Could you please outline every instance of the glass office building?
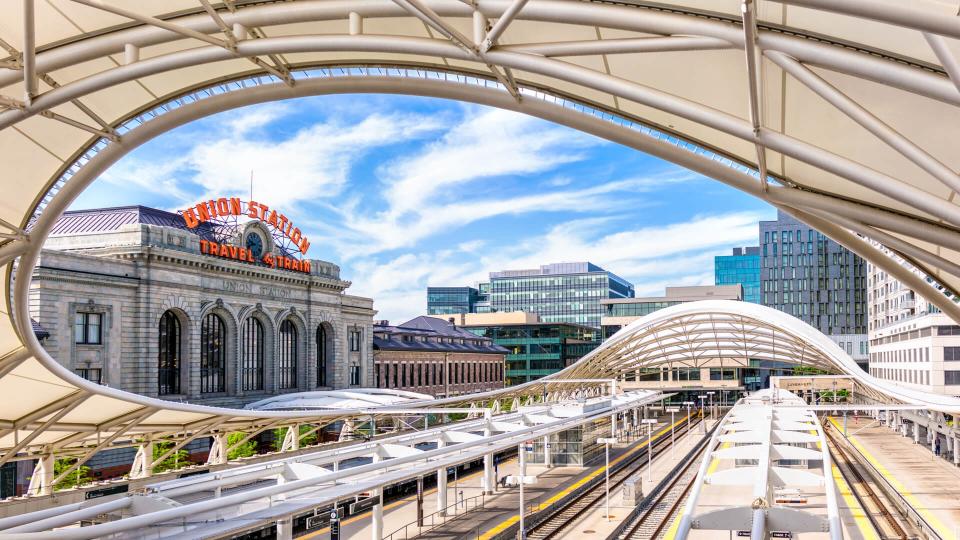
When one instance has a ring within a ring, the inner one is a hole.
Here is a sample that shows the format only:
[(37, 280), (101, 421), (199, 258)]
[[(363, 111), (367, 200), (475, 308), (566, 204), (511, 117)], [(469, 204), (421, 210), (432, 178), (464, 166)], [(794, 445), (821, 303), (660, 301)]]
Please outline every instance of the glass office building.
[(479, 294), (478, 289), (471, 287), (466, 286), (462, 287), (428, 287), (427, 292), (427, 315), (438, 315), (464, 313), (474, 313)]
[(715, 285), (727, 285), (740, 284), (743, 289), (743, 301), (761, 304), (760, 289), (760, 272), (761, 268), (760, 251), (759, 247), (744, 247), (742, 248), (733, 248), (732, 255), (715, 257)]
[(589, 262), (545, 264), (536, 269), (499, 271), (490, 273), (490, 305), (492, 311), (503, 312), (520, 311), (539, 314), (541, 321), (551, 323), (566, 323), (583, 325), (598, 329), (603, 311), (600, 300), (612, 298), (633, 298), (634, 286), (624, 279)]
[(568, 366), (595, 348), (600, 342), (594, 339), (598, 331), (587, 326), (563, 323), (541, 323), (518, 324), (466, 324), (463, 328), (480, 336), (488, 338), (509, 351), (506, 358), (505, 384), (509, 386), (531, 381), (556, 372)]

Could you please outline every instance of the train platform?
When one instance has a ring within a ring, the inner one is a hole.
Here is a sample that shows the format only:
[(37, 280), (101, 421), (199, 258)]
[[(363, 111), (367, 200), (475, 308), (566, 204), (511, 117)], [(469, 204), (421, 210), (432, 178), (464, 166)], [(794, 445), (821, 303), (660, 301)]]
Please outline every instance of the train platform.
[[(870, 425), (872, 419), (866, 417), (856, 418), (850, 417), (847, 426), (848, 440), (892, 485), (904, 498), (937, 532), (943, 538), (960, 539), (960, 470), (944, 457), (938, 457), (923, 444), (915, 444), (911, 437), (905, 437), (884, 426)], [(838, 419), (830, 419), (841, 430), (842, 422)]]
[[(487, 540), (518, 522), (520, 500), (518, 487), (498, 487), (494, 494), (482, 497), (481, 470), (448, 482), (448, 504), (454, 504), (454, 499), (464, 502), (457, 505), (457, 515), (444, 518), (438, 516), (436, 488), (424, 490), (423, 501), (424, 528), (416, 526), (417, 513), (416, 494), (384, 504), (384, 540), (403, 540), (410, 538), (445, 540), (472, 538)], [(536, 483), (524, 485), (526, 508), (545, 507), (591, 479), (604, 473), (604, 461), (602, 457), (586, 467), (527, 465), (527, 475), (536, 477)], [(346, 518), (341, 525), (341, 539), (368, 539), (372, 536), (370, 515), (368, 513)], [(611, 464), (620, 459), (629, 451), (638, 447), (634, 444), (643, 438), (617, 445), (611, 449)], [(499, 464), (497, 477), (519, 474), (519, 465), (516, 457)], [(298, 537), (324, 539), (328, 537), (329, 529), (323, 528)], [(656, 426), (660, 436), (670, 437), (667, 422)]]
[[(595, 540), (604, 539), (617, 528), (623, 520), (636, 506), (624, 501), (623, 485), (611, 488), (610, 501), (610, 519), (607, 521), (605, 503), (590, 509), (580, 521), (560, 534), (557, 538), (573, 540)], [(645, 495), (662, 480), (692, 449), (705, 436), (698, 424), (690, 434), (677, 435), (675, 449), (658, 454), (653, 459), (648, 480), (645, 466), (635, 477), (642, 481), (637, 484), (642, 487), (642, 491)], [(708, 420), (706, 428), (710, 429), (716, 422)]]

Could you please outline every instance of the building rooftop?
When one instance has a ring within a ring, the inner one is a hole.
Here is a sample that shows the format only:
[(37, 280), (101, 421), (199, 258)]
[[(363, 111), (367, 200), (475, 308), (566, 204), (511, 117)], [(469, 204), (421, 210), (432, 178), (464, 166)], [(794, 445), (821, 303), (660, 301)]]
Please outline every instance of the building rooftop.
[(508, 350), (496, 344), (491, 340), (461, 329), (448, 321), (430, 316), (419, 316), (398, 326), (376, 325), (373, 331), (373, 345), (376, 350), (397, 350), (475, 353), (488, 354), (508, 354)]
[(605, 273), (619, 281), (629, 285), (630, 282), (621, 277), (590, 262), (585, 261), (569, 262), (553, 263), (542, 265), (537, 269), (525, 269), (505, 270), (489, 273), (490, 279), (501, 278), (531, 277), (538, 276), (593, 273), (600, 272)]
[(741, 284), (726, 285), (689, 286), (673, 287), (666, 287), (665, 296), (612, 299), (601, 299), (600, 303), (604, 305), (613, 304), (628, 304), (654, 302), (685, 302), (701, 300), (714, 300), (718, 299), (741, 300), (743, 296)]
[(68, 236), (81, 234), (109, 232), (119, 230), (122, 226), (140, 224), (170, 227), (189, 231), (209, 240), (215, 240), (212, 225), (208, 222), (201, 223), (198, 227), (191, 229), (187, 227), (182, 216), (176, 213), (143, 206), (136, 205), (115, 207), (68, 211), (63, 213), (54, 226), (51, 232), (51, 236)]

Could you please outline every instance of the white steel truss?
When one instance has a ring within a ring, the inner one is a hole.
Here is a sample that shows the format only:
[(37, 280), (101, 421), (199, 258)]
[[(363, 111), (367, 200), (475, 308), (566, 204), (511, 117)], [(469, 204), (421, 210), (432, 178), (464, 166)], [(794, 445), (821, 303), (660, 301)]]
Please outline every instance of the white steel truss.
[[(626, 414), (640, 407), (661, 401), (666, 395), (657, 392), (643, 391), (571, 402), (562, 402), (520, 407), (514, 412), (498, 414), (483, 409), (483, 417), (329, 450), (322, 450), (209, 474), (150, 484), (134, 495), (111, 496), (94, 503), (67, 505), (0, 519), (0, 538), (29, 534), (31, 538), (84, 539), (104, 537), (139, 537), (148, 526), (151, 538), (220, 538), (277, 522), (277, 538), (290, 538), (292, 517), (363, 493), (378, 497), (378, 491), (386, 486), (429, 475), (437, 475), (438, 508), (447, 508), (447, 467), (484, 459), (483, 491), (493, 493), (495, 481), (492, 456), (534, 439), (540, 440), (553, 434), (593, 422), (607, 421), (625, 428), (637, 415)], [(83, 520), (105, 515), (111, 518), (95, 526), (61, 529)], [(622, 416), (621, 424), (614, 421), (615, 416)]]

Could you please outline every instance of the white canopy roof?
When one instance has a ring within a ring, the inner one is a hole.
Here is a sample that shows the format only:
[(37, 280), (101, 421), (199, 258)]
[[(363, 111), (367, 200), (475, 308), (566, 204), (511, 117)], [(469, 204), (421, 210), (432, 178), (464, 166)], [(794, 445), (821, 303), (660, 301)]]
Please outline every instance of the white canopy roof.
[[(960, 320), (959, 307), (932, 289), (922, 276), (929, 274), (951, 291), (960, 290), (960, 214), (957, 210), (960, 126), (960, 22), (955, 1), (829, 0), (613, 2), (562, 0), (343, 0), (276, 2), (254, 0), (141, 2), (126, 0), (30, 0), (5, 3), (0, 23), (0, 46), (8, 52), (0, 61), (0, 156), (3, 160), (0, 257), (10, 290), (0, 325), (0, 447), (9, 450), (122, 438), (124, 432), (171, 433), (269, 425), (293, 419), (297, 413), (232, 411), (150, 400), (81, 381), (46, 355), (33, 338), (28, 317), (28, 281), (42, 242), (57, 217), (90, 182), (133, 148), (174, 127), (223, 110), (259, 102), (326, 93), (386, 92), (445, 97), (512, 109), (558, 122), (668, 159), (743, 190), (788, 211), (877, 264)], [(850, 232), (864, 234), (886, 247), (880, 250)], [(682, 357), (680, 351), (661, 351), (663, 357)], [(585, 373), (611, 372), (577, 367)]]

